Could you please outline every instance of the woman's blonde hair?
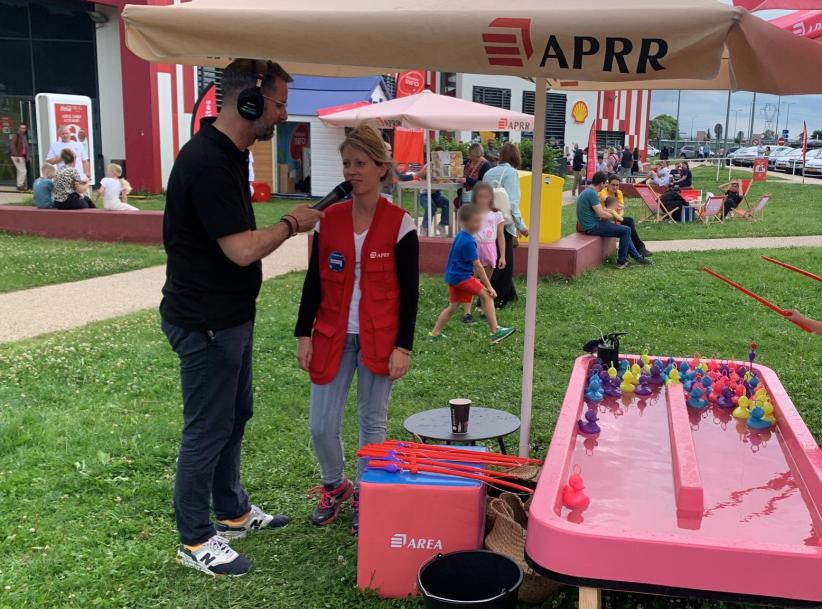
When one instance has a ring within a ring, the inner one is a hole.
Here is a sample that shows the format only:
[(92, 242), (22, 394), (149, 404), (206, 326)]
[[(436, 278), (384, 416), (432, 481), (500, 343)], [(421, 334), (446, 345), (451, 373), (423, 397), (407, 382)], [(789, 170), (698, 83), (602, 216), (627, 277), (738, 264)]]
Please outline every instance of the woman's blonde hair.
[(119, 164), (115, 163), (109, 163), (107, 166), (107, 170), (114, 174), (118, 178), (122, 177), (123, 172), (122, 168)]
[(476, 153), (480, 156), (484, 156), (484, 151), (483, 146), (479, 143), (473, 143), (469, 148), (469, 154)]
[(350, 147), (360, 151), (366, 155), (377, 165), (384, 165), (388, 167), (386, 174), (382, 177), (383, 181), (390, 179), (392, 175), (394, 161), (388, 151), (385, 142), (377, 130), (367, 125), (362, 125), (352, 129), (348, 134), (343, 142), (339, 145), (339, 151), (341, 155), (345, 148)]

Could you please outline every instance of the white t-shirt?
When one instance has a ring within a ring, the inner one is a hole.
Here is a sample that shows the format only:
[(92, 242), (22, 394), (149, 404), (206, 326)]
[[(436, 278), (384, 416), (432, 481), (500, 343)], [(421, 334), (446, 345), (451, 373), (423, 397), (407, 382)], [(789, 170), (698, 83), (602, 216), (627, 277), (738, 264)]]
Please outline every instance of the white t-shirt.
[[(347, 329), (347, 334), (359, 334), (359, 307), (362, 295), (360, 284), (361, 280), (361, 258), (362, 248), (368, 232), (368, 230), (359, 234), (354, 232), (355, 257), (354, 276), (354, 285), (350, 302)], [(397, 237), (397, 243), (410, 232), (416, 230), (414, 222), (406, 212), (403, 218)], [(318, 222), (314, 230), (319, 233), (320, 229), (320, 223)]]
[(504, 218), (502, 213), (498, 211), (488, 211), (483, 216), (483, 222), (480, 230), (475, 237), (478, 243), (492, 243), (496, 242), (499, 224), (504, 224)]
[(120, 180), (115, 178), (106, 177), (101, 180), (100, 186), (104, 189), (103, 195), (104, 207), (107, 203), (120, 202), (120, 196), (122, 188)]
[[(59, 158), (62, 150), (68, 148), (74, 152), (75, 156), (75, 167), (82, 178), (87, 179), (83, 166), (83, 161), (87, 161), (89, 158), (86, 148), (80, 143), (75, 141), (63, 142), (59, 140), (50, 146), (46, 159)], [(56, 165), (57, 169), (63, 168), (65, 164), (60, 160)]]

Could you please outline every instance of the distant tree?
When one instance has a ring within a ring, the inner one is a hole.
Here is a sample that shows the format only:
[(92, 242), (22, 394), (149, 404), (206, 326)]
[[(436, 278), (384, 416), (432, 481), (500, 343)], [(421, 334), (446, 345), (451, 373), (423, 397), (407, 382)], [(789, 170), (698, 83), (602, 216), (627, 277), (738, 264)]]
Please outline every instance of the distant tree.
[(710, 142), (711, 138), (712, 131), (709, 127), (705, 132), (705, 140)]
[(822, 129), (818, 129), (813, 131), (811, 135), (811, 139), (822, 139)]
[(666, 114), (662, 114), (651, 119), (650, 124), (650, 135), (659, 139), (675, 139), (678, 129), (678, 121), (673, 117)]
[(714, 125), (713, 131), (715, 135), (715, 139), (718, 141), (722, 139), (723, 131), (723, 127), (721, 123), (718, 123)]
[(764, 131), (763, 136), (763, 141), (766, 142), (776, 141), (776, 135), (775, 131), (771, 129), (768, 129)]

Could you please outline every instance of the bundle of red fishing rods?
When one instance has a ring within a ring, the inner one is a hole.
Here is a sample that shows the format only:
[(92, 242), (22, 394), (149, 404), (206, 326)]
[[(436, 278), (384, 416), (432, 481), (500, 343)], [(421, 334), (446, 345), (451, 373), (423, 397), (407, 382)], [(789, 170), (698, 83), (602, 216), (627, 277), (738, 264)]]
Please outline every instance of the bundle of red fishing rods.
[(414, 474), (419, 473), (429, 473), (455, 476), (479, 481), (498, 488), (532, 494), (533, 489), (511, 481), (517, 479), (516, 474), (510, 472), (515, 468), (528, 464), (541, 465), (540, 460), (450, 446), (432, 445), (392, 440), (387, 440), (382, 443), (365, 445), (357, 451), (357, 457), (369, 459), (368, 468), (379, 469), (392, 473), (407, 472)]

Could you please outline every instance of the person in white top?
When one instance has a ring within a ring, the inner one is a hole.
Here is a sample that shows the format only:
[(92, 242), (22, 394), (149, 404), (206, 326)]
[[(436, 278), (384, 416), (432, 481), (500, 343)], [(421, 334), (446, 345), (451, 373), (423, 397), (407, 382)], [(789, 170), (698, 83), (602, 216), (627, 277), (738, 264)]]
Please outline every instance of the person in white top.
[(68, 125), (62, 125), (58, 127), (58, 140), (51, 145), (47, 154), (46, 161), (61, 170), (64, 166), (60, 154), (63, 149), (68, 148), (75, 154), (75, 168), (83, 179), (87, 179), (90, 174), (89, 155), (87, 149), (79, 142), (71, 140), (71, 131)]
[(123, 199), (131, 190), (130, 186), (125, 187), (127, 183), (124, 185), (122, 178), (122, 166), (111, 162), (106, 169), (106, 177), (101, 180), (100, 187), (98, 191), (98, 198), (102, 196), (103, 202), (103, 208), (106, 210), (121, 211), (139, 211), (139, 209), (123, 201)]

